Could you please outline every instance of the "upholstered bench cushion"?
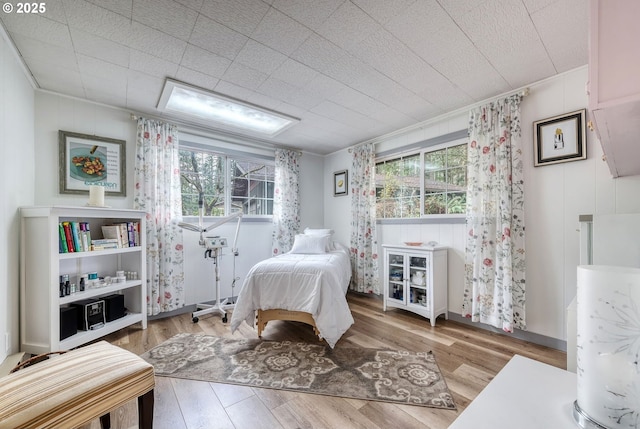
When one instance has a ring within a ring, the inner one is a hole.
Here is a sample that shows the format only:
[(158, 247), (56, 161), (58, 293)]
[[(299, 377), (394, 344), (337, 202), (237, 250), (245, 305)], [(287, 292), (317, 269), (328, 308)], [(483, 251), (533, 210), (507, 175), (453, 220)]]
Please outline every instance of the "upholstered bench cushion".
[(76, 349), (31, 366), (27, 367), (0, 379), (0, 428), (74, 428), (82, 425), (113, 410), (127, 402), (153, 390), (155, 384), (153, 367), (135, 354), (103, 341)]

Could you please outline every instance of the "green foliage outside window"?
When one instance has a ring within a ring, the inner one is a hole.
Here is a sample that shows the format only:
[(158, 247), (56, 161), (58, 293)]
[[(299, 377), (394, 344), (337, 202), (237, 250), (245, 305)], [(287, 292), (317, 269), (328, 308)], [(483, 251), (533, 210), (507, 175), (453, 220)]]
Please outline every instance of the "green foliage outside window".
[[(432, 151), (427, 151), (376, 163), (377, 218), (414, 218), (430, 214), (464, 214), (466, 209), (466, 196), (467, 174), (466, 170), (467, 156), (467, 144), (463, 144)], [(423, 174), (424, 182), (420, 182)]]
[(273, 163), (257, 160), (234, 158), (221, 154), (188, 148), (180, 149), (180, 163), (182, 202), (182, 215), (187, 216), (199, 216), (199, 196), (203, 195), (204, 216), (224, 216), (241, 210), (246, 215), (273, 215), (274, 171)]

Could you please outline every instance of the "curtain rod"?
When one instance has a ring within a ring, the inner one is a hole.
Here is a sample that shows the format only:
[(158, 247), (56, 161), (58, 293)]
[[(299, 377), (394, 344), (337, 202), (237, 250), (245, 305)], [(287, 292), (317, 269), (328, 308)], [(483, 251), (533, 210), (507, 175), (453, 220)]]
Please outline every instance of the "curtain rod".
[(465, 111), (467, 111), (493, 101), (513, 95), (519, 95), (526, 98), (530, 93), (530, 87), (525, 87), (513, 92), (514, 91), (506, 92), (501, 94), (452, 111), (437, 117), (426, 120), (399, 130), (394, 131), (385, 135), (374, 138), (354, 145), (349, 148), (347, 152), (351, 153), (353, 148), (366, 144), (371, 143), (375, 144), (380, 143), (382, 139), (386, 139), (396, 135), (405, 133), (414, 129), (420, 128), (430, 123), (442, 120), (446, 117), (456, 115)]

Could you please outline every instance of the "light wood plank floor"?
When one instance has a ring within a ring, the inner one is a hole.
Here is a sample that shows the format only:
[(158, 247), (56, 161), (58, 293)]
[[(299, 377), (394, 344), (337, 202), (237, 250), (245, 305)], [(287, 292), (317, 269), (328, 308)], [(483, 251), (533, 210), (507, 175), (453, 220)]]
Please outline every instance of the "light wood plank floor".
[[(566, 353), (439, 318), (434, 328), (425, 319), (402, 310), (382, 311), (382, 301), (374, 297), (348, 293), (348, 300), (355, 322), (338, 343), (335, 348), (354, 346), (422, 351), (432, 350), (456, 402), (457, 411), (385, 403), (195, 381), (156, 377), (154, 427), (160, 429), (227, 428), (231, 429), (282, 428), (367, 428), (415, 428), (438, 429), (447, 428), (509, 360), (515, 353), (562, 368), (566, 368)], [(136, 325), (105, 337), (108, 341), (136, 353), (140, 354), (180, 332), (202, 332), (223, 337), (256, 338), (256, 332), (245, 324), (232, 337), (228, 324), (223, 324), (219, 316), (204, 315), (197, 324), (192, 323), (190, 313), (172, 317), (150, 321), (146, 331)], [(275, 321), (269, 323), (263, 335), (264, 340), (316, 340), (311, 327), (298, 323)], [(137, 413), (135, 400), (111, 413), (112, 427), (118, 429), (137, 427)], [(98, 429), (100, 423), (96, 420), (82, 429)]]

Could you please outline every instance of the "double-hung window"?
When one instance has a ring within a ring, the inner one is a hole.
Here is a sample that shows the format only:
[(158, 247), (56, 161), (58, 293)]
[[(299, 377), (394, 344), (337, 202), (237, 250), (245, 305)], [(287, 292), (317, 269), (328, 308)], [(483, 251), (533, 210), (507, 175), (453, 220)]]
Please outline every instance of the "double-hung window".
[(464, 214), (466, 209), (467, 161), (467, 143), (458, 142), (420, 149), (400, 155), (392, 155), (386, 158), (378, 159), (376, 163), (376, 196), (377, 208), (376, 213), (378, 219), (393, 218), (417, 218), (428, 215)]
[(242, 211), (245, 215), (264, 216), (269, 216), (273, 214), (273, 202), (275, 167), (273, 161), (249, 156), (231, 155), (206, 149), (184, 146), (179, 150), (182, 200), (182, 216), (199, 216), (199, 197), (203, 195), (204, 216), (225, 216), (235, 212)]

